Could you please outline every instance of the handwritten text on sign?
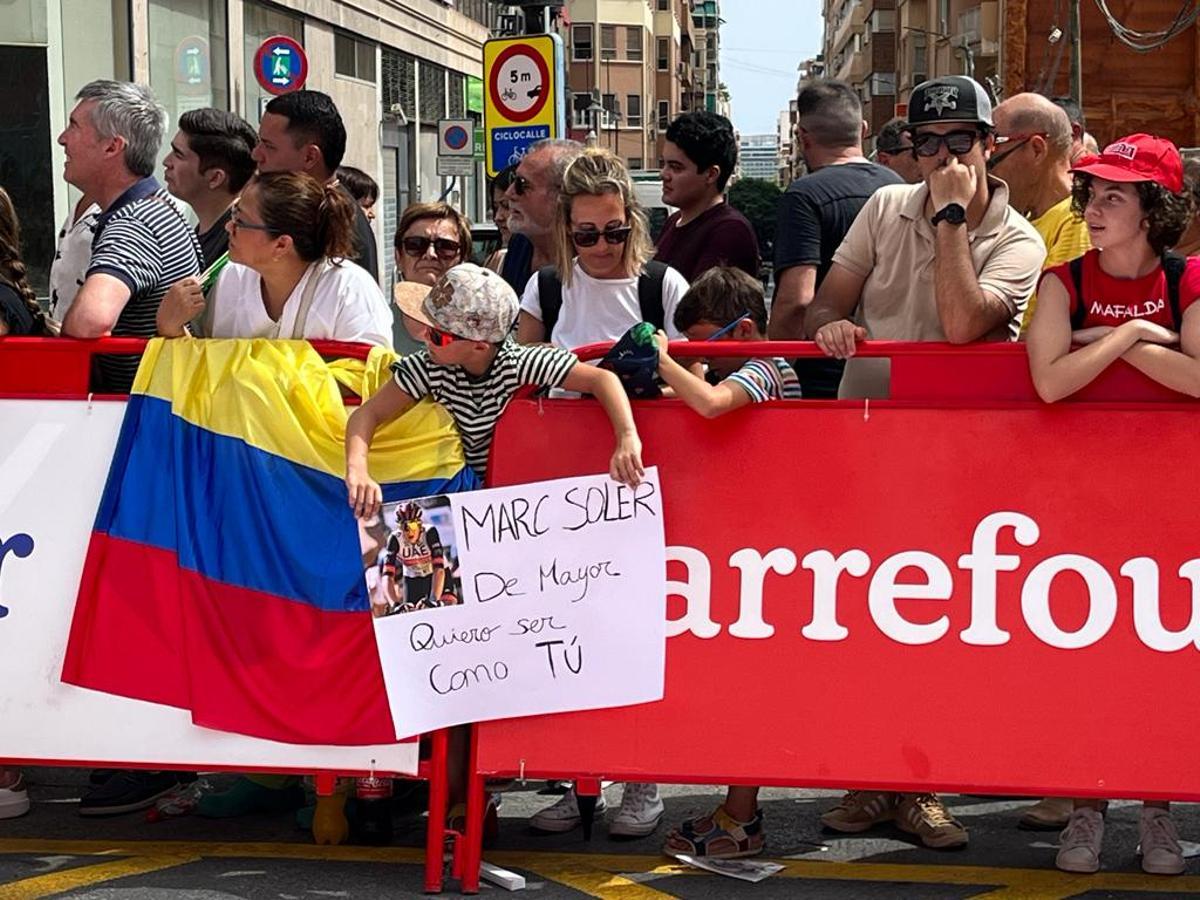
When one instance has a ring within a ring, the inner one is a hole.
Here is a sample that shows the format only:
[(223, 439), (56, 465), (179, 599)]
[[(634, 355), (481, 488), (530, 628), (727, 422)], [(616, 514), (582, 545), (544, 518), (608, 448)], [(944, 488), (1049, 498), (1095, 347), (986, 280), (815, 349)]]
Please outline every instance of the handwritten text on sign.
[(544, 713), (621, 706), (658, 700), (663, 697), (665, 636), (665, 550), (661, 495), (655, 468), (635, 490), (599, 475), (449, 495), (463, 604), (376, 618), (376, 636), (398, 738), (455, 724)]

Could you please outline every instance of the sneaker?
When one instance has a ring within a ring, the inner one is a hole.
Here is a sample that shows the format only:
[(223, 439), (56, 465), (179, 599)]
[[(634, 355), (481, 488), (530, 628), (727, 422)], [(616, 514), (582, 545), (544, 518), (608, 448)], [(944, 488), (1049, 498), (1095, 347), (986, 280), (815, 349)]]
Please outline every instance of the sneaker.
[(1104, 829), (1103, 818), (1097, 810), (1089, 808), (1079, 808), (1074, 810), (1067, 826), (1060, 836), (1059, 849), (1056, 859), (1056, 865), (1060, 870), (1078, 873), (1096, 873), (1100, 867), (1100, 853)]
[(0, 819), (16, 818), (28, 812), (30, 808), (30, 802), (27, 791), (24, 785), (23, 777), (18, 777), (17, 781), (8, 788), (0, 788)]
[(1018, 827), (1024, 830), (1047, 831), (1051, 830), (1060, 831), (1067, 826), (1074, 808), (1073, 800), (1069, 798), (1058, 798), (1045, 798), (1025, 809), (1018, 823)]
[(1164, 809), (1144, 807), (1141, 812), (1139, 823), (1140, 852), (1142, 857), (1142, 868), (1145, 873), (1163, 875), (1179, 875), (1185, 871), (1185, 863), (1176, 828), (1168, 812)]
[(609, 823), (609, 835), (617, 837), (641, 837), (651, 834), (658, 828), (664, 813), (664, 806), (660, 798), (657, 784), (637, 783), (625, 783), (622, 799), (619, 810)]
[[(577, 804), (575, 792), (572, 788), (552, 805), (543, 809), (530, 818), (529, 824), (535, 830), (548, 833), (561, 833), (570, 831), (582, 824), (582, 818)], [(602, 791), (597, 800), (595, 811), (597, 815), (602, 814), (608, 808)]]
[(966, 846), (968, 842), (968, 833), (966, 828), (949, 814), (939, 797), (934, 793), (902, 795), (895, 812), (895, 820), (897, 827), (906, 832), (917, 836), (926, 847), (937, 849), (946, 849)]
[(83, 816), (105, 816), (122, 814), (148, 808), (158, 799), (189, 779), (182, 777), (183, 773), (173, 772), (132, 771), (116, 771), (105, 783), (93, 786), (80, 800), (79, 814)]
[(823, 826), (832, 830), (844, 833), (859, 833), (867, 830), (877, 824), (892, 820), (894, 816), (899, 795), (888, 792), (860, 791), (848, 791), (836, 806), (821, 816), (820, 821)]

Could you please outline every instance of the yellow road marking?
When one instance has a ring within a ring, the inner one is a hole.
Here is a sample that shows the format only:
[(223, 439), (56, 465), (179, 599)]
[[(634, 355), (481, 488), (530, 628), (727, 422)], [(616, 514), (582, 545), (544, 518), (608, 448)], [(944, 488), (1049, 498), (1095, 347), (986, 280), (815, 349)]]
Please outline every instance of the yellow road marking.
[(130, 876), (142, 875), (196, 861), (200, 857), (180, 854), (167, 856), (158, 855), (134, 857), (91, 865), (27, 878), (0, 886), (0, 900), (37, 900), (72, 890)]
[[(25, 900), (67, 890), (76, 885), (35, 892), (36, 886), (50, 883), (47, 879), (85, 878), (92, 871), (100, 881), (160, 869), (201, 858), (266, 858), (402, 864), (422, 864), (424, 857), (422, 848), (392, 847), (322, 846), (298, 843), (237, 842), (52, 840), (9, 838), (0, 840), (0, 854), (20, 854), (131, 857), (126, 859), (44, 875), (0, 886), (0, 900)], [(1034, 898), (1066, 898), (1089, 891), (1171, 892), (1181, 894), (1200, 894), (1200, 876), (1163, 877), (1121, 872), (1075, 875), (1051, 869), (1026, 869), (1001, 867), (821, 861), (774, 859), (785, 868), (774, 877), (791, 879), (964, 885), (996, 888), (980, 895), (995, 900), (1030, 900)], [(702, 875), (702, 871), (668, 861), (666, 857), (646, 854), (577, 853), (508, 850), (485, 852), (486, 859), (504, 867), (525, 870), (593, 895), (632, 900), (660, 898), (666, 894), (631, 879), (628, 875)]]

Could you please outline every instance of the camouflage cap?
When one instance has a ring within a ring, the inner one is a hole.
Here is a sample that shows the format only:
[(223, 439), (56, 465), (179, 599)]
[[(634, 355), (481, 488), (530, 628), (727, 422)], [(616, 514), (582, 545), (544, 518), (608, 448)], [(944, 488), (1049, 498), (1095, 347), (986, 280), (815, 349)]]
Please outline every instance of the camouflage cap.
[(499, 344), (509, 335), (519, 310), (519, 301), (512, 287), (497, 273), (471, 263), (462, 263), (447, 270), (430, 289), (404, 282), (397, 284), (393, 292), (396, 304), (403, 313), (416, 321), (465, 339)]

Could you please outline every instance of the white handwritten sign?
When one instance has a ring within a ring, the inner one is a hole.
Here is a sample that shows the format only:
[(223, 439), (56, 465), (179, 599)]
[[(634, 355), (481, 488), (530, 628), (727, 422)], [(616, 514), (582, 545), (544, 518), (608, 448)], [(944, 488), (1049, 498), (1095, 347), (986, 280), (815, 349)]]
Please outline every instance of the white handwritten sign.
[[(394, 580), (395, 609), (413, 610), (373, 620), (397, 737), (404, 737), (455, 724), (536, 714), (629, 705), (662, 699), (664, 687), (666, 559), (661, 497), (656, 468), (650, 468), (643, 483), (633, 490), (602, 475), (567, 479), (433, 498), (419, 504), (440, 517), (422, 516), (426, 528), (411, 525), (412, 510), (396, 513), (396, 528), (379, 569)], [(431, 580), (442, 586), (429, 593)]]

